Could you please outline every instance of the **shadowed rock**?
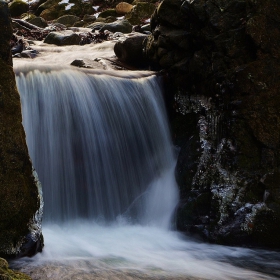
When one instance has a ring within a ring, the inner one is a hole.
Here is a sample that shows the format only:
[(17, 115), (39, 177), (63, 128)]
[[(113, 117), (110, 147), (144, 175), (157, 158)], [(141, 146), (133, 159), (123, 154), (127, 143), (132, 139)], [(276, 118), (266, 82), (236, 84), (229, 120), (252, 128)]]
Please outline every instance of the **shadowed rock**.
[(12, 66), (11, 52), (9, 44), (12, 36), (12, 31), (7, 2), (0, 0), (0, 24), (1, 28), (0, 35), (0, 132), (0, 202), (0, 256), (10, 257), (17, 256), (32, 255), (42, 250), (43, 242), (41, 230), (42, 206), (41, 197), (38, 188), (40, 183), (35, 179), (25, 140), (25, 134), (22, 125), (21, 108), (19, 94), (16, 87), (15, 78)]

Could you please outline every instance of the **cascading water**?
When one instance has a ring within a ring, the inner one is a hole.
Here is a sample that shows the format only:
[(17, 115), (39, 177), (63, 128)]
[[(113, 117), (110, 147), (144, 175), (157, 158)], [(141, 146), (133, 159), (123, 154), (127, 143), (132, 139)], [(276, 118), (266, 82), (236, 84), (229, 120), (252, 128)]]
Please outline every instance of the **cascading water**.
[[(93, 76), (73, 70), (41, 72), (37, 70), (17, 76), (17, 84), (21, 94), (23, 117), (29, 151), (35, 167), (44, 188), (44, 198), (45, 204), (44, 217), (45, 221), (54, 222), (60, 222), (83, 218), (92, 220), (111, 221), (122, 216), (130, 220), (144, 224), (150, 223), (167, 227), (178, 199), (178, 193), (173, 174), (175, 161), (172, 149), (160, 86), (157, 77), (152, 77), (133, 80), (97, 75)], [(166, 181), (160, 185), (159, 180)]]
[[(174, 177), (175, 157), (169, 133), (160, 83), (160, 79), (154, 76), (134, 79), (119, 78), (106, 75), (94, 75), (78, 71), (58, 70), (17, 71), (17, 84), (21, 95), (23, 119), (30, 154), (43, 186), (43, 195), (45, 203), (43, 232), (45, 239), (45, 247), (42, 254), (38, 254), (31, 260), (27, 259), (17, 260), (13, 266), (31, 275), (33, 280), (58, 279), (189, 279), (189, 276), (201, 279), (274, 279), (273, 273), (279, 277), (277, 262), (280, 258), (269, 252), (204, 244), (188, 240), (170, 229), (172, 215), (178, 201), (178, 192)], [(249, 269), (265, 263), (270, 275), (265, 275)]]

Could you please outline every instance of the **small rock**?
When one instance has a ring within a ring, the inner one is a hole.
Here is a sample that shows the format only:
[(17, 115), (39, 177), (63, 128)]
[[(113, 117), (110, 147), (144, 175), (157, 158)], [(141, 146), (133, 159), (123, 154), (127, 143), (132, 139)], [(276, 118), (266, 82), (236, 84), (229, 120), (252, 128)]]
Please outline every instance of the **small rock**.
[(104, 32), (106, 30), (113, 32), (115, 32), (130, 33), (132, 30), (132, 25), (125, 19), (121, 20), (118, 20), (114, 22), (105, 24), (101, 29), (100, 27), (100, 32)]
[(48, 24), (45, 19), (44, 19), (41, 17), (34, 17), (36, 18), (31, 18), (33, 19), (29, 20), (29, 24), (30, 23), (39, 27), (44, 28), (48, 26)]
[(48, 34), (44, 41), (44, 43), (50, 44), (54, 44), (59, 46), (68, 45), (79, 45), (81, 38), (75, 33), (65, 34), (58, 32), (52, 32)]
[(85, 66), (85, 62), (81, 59), (75, 59), (70, 65), (78, 67), (84, 67)]
[(72, 15), (65, 15), (60, 17), (55, 21), (58, 23), (65, 25), (66, 27), (70, 27), (74, 25), (74, 23), (78, 22), (80, 20), (79, 17)]
[(132, 10), (133, 7), (134, 6), (126, 2), (122, 2), (118, 4), (117, 3), (116, 9), (116, 13), (120, 15), (124, 15), (128, 13)]

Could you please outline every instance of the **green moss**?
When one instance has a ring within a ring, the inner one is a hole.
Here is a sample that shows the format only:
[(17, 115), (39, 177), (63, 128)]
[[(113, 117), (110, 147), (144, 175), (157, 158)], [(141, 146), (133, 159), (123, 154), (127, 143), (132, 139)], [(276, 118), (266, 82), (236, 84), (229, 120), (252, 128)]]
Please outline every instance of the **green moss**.
[(3, 280), (32, 280), (30, 277), (22, 273), (14, 271), (8, 268), (8, 262), (4, 259), (0, 258), (0, 279)]

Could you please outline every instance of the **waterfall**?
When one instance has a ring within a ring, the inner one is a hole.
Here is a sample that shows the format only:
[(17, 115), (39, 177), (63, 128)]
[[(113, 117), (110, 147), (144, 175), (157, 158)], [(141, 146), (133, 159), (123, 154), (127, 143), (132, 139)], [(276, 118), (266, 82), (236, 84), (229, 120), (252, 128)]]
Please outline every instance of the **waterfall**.
[[(91, 71), (86, 73), (72, 70), (57, 70), (43, 69), (40, 70), (17, 71), (16, 78), (21, 97), (23, 120), (29, 152), (42, 184), (45, 204), (43, 231), (45, 246), (43, 253), (32, 258), (15, 260), (13, 266), (31, 275), (33, 280), (62, 279), (171, 279), (215, 279), (219, 280), (232, 279), (275, 279), (273, 275), (279, 276), (279, 254), (270, 252), (197, 243), (170, 229), (172, 215), (178, 201), (178, 192), (174, 177), (175, 158), (168, 127), (162, 93), (160, 78), (155, 76), (132, 78), (128, 79), (109, 75), (93, 75)], [(252, 271), (258, 267), (267, 267), (264, 271), (272, 276)]]
[(109, 223), (123, 218), (132, 223), (168, 227), (178, 200), (178, 192), (173, 173), (175, 164), (174, 152), (171, 143), (160, 81), (156, 76), (134, 79), (128, 79), (103, 75), (95, 75), (70, 69), (43, 71), (36, 70), (18, 74), (16, 78), (22, 104), (23, 123), (26, 133), (29, 152), (43, 187), (44, 207), (44, 221), (59, 223), (79, 219), (91, 220)]

